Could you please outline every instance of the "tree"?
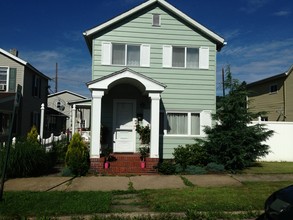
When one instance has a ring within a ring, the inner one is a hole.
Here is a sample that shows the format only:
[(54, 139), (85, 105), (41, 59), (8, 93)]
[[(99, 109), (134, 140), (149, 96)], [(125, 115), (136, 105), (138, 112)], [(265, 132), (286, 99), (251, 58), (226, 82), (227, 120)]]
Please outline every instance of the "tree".
[(66, 163), (66, 164), (73, 174), (82, 176), (87, 174), (88, 171), (90, 166), (89, 153), (88, 149), (86, 145), (83, 141), (80, 134), (79, 133), (75, 133), (72, 138), (69, 144), (65, 159)]
[(218, 122), (212, 127), (206, 127), (205, 131), (208, 137), (204, 140), (200, 140), (204, 145), (207, 151), (210, 156), (210, 160), (213, 162), (224, 165), (226, 170), (234, 171), (241, 170), (249, 166), (259, 158), (265, 156), (269, 151), (269, 146), (263, 143), (273, 134), (273, 131), (269, 130), (262, 124), (251, 125), (251, 121), (263, 113), (264, 112), (254, 113), (250, 112), (247, 107), (248, 105), (247, 97), (248, 93), (245, 82), (239, 83), (239, 81), (232, 78), (232, 76), (229, 65), (226, 69), (226, 78), (224, 82), (225, 89), (228, 91), (228, 95), (225, 96), (220, 100), (219, 107), (212, 118)]

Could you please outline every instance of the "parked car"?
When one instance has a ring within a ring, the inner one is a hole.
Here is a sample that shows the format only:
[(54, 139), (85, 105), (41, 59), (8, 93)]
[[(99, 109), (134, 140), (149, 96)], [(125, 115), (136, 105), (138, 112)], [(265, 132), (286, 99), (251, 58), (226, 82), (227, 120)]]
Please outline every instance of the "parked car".
[(275, 192), (271, 195), (268, 198), (265, 203), (265, 212), (262, 216), (257, 219), (260, 220), (292, 220), (293, 218), (293, 185), (289, 186), (281, 189)]

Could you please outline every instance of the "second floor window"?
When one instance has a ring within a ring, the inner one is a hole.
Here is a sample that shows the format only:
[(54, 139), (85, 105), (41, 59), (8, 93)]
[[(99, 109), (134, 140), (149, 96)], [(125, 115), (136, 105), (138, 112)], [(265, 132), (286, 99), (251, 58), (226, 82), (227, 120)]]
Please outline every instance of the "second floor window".
[(8, 67), (0, 67), (0, 91), (5, 91), (7, 90), (7, 86), (8, 72)]
[(120, 65), (135, 66), (139, 66), (140, 64), (140, 46), (136, 45), (118, 44), (112, 44), (112, 64), (115, 65)]
[(34, 74), (33, 80), (32, 95), (34, 97), (39, 97), (40, 99), (41, 95), (41, 80), (39, 76), (35, 75)]
[(199, 49), (197, 48), (178, 47), (177, 47), (173, 47), (172, 56), (172, 67), (178, 67), (195, 68), (199, 68)]
[(194, 47), (174, 46), (168, 45), (164, 45), (163, 48), (163, 67), (172, 68), (179, 68), (200, 69), (209, 69), (209, 47), (197, 47), (199, 48)]
[(278, 89), (278, 87), (275, 83), (274, 85), (271, 85), (270, 88), (270, 93), (277, 93)]
[(113, 65), (130, 66), (134, 66), (149, 67), (150, 65), (150, 45), (144, 44), (138, 45), (140, 44), (124, 44), (120, 43), (102, 42), (101, 53), (101, 64), (104, 65)]

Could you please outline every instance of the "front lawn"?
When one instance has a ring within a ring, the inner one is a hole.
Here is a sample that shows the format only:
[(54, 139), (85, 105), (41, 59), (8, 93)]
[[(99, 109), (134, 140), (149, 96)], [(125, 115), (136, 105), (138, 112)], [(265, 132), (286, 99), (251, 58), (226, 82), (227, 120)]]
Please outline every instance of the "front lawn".
[(240, 211), (248, 211), (263, 210), (264, 204), (265, 201), (270, 194), (278, 189), (293, 184), (290, 182), (246, 182), (243, 186), (227, 187), (192, 187), (183, 189), (147, 190), (141, 192), (145, 202), (150, 206), (152, 210), (160, 212), (184, 212), (188, 210), (221, 212), (225, 211), (229, 212)]
[(259, 163), (255, 163), (255, 165), (249, 168), (244, 170), (243, 173), (248, 174), (293, 174), (293, 162), (257, 162)]
[(0, 202), (0, 216), (8, 216), (12, 217), (23, 216), (50, 216), (73, 215), (78, 215), (100, 213), (106, 213), (110, 211), (110, 207), (112, 195), (110, 192), (4, 192), (4, 201)]
[[(263, 211), (264, 202), (269, 195), (276, 190), (291, 184), (291, 182), (248, 182), (242, 186), (228, 187), (190, 187), (182, 189), (146, 190), (135, 191), (142, 199), (144, 203), (151, 211), (164, 213), (173, 212), (177, 212), (192, 213), (196, 215), (202, 212), (206, 213), (210, 216), (223, 216), (223, 211), (232, 212), (245, 211), (251, 217), (255, 217), (258, 215), (254, 211)], [(8, 217), (47, 216), (56, 216), (93, 215), (99, 213), (111, 213), (111, 203), (113, 196), (121, 192), (5, 192), (4, 197), (5, 201), (0, 202), (0, 219), (4, 217)], [(229, 219), (236, 219), (235, 216)], [(229, 214), (230, 218), (233, 215)]]

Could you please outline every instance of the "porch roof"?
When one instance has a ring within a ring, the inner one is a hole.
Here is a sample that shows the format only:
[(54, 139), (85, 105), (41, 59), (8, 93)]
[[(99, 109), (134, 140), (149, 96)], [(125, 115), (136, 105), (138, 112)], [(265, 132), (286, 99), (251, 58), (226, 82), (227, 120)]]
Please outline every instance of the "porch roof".
[(111, 88), (109, 87), (115, 84), (115, 82), (117, 82), (123, 80), (131, 80), (140, 90), (144, 90), (147, 92), (163, 92), (167, 86), (166, 85), (133, 70), (129, 68), (125, 68), (121, 70), (94, 80), (87, 83), (87, 87), (91, 90), (107, 90)]

